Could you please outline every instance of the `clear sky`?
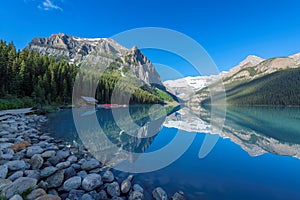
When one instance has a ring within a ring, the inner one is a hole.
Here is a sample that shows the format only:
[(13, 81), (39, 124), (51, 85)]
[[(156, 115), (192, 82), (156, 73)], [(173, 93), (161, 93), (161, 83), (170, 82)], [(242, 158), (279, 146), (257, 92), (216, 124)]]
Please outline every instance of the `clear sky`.
[[(161, 27), (173, 29), (191, 37), (201, 44), (211, 56), (221, 71), (229, 69), (245, 58), (248, 54), (254, 54), (266, 58), (291, 55), (300, 51), (300, 0), (287, 0), (283, 1), (273, 0), (201, 0), (187, 1), (165, 0), (140, 0), (136, 1), (130, 0), (55, 0), (1, 0), (0, 5), (0, 38), (9, 41), (13, 41), (18, 48), (23, 48), (35, 37), (47, 37), (51, 34), (60, 32), (81, 37), (109, 37), (122, 31), (140, 27)], [(145, 51), (146, 55), (154, 62), (165, 64), (178, 69), (184, 68), (186, 63), (182, 60), (167, 54), (161, 54), (157, 52)], [(185, 75), (193, 75), (193, 71), (186, 70)]]

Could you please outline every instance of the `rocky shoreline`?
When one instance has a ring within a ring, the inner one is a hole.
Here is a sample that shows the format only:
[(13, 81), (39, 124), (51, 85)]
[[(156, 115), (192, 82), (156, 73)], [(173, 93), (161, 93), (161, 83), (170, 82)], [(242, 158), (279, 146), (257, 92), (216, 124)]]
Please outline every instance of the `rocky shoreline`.
[[(82, 147), (72, 145), (68, 145), (62, 141), (51, 137), (41, 131), (41, 125), (47, 120), (45, 116), (39, 115), (20, 115), (9, 115), (1, 116), (0, 123), (0, 199), (23, 200), (21, 199), (34, 200), (58, 200), (62, 199), (75, 200), (111, 199), (116, 200), (141, 200), (146, 199), (144, 196), (144, 190), (142, 186), (134, 183), (134, 176), (130, 175), (125, 179), (121, 180), (112, 173), (112, 171), (105, 169), (99, 161), (95, 159)], [(161, 187), (157, 187), (152, 192), (152, 199), (157, 200), (164, 200), (171, 199), (176, 200), (185, 200), (183, 193), (177, 192), (170, 198), (167, 194)]]

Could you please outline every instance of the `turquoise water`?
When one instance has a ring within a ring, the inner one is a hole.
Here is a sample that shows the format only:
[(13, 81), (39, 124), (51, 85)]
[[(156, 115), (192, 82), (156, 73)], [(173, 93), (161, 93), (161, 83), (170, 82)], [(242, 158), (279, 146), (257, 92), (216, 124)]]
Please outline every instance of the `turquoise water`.
[[(95, 113), (103, 130), (115, 144), (129, 151), (141, 153), (148, 153), (160, 149), (171, 142), (178, 134), (183, 138), (194, 138), (193, 142), (180, 158), (165, 168), (152, 172), (136, 174), (134, 181), (144, 186), (147, 196), (152, 189), (161, 185), (170, 195), (179, 190), (184, 192), (187, 199), (207, 199), (211, 200), (230, 199), (250, 199), (283, 199), (300, 199), (300, 152), (300, 108), (285, 108), (247, 107), (245, 108), (228, 108), (224, 128), (217, 143), (210, 153), (203, 159), (198, 158), (199, 149), (202, 144), (207, 131), (201, 131), (200, 124), (209, 122), (209, 119), (201, 119), (202, 113), (190, 110), (186, 108), (173, 113), (168, 116), (156, 119), (155, 124), (157, 134), (143, 139), (137, 139), (132, 136), (124, 136), (119, 134), (124, 128), (124, 124), (131, 128), (130, 120), (121, 114), (126, 112), (126, 108), (116, 108), (122, 120), (122, 128), (116, 123), (111, 110), (102, 109)], [(66, 110), (50, 114), (47, 129), (54, 136), (69, 141), (82, 142), (76, 131), (71, 110)], [(150, 106), (134, 106), (129, 109), (130, 116), (141, 129), (146, 136), (150, 129), (152, 117), (148, 115)], [(127, 173), (116, 172), (125, 177)]]

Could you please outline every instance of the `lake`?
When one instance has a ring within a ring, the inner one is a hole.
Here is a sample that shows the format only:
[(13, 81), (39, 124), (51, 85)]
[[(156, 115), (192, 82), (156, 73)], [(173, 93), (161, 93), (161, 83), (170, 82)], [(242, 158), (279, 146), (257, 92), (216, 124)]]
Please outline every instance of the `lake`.
[[(102, 130), (116, 148), (119, 154), (125, 150), (138, 155), (130, 157), (130, 162), (120, 159), (107, 159), (108, 163), (115, 164), (110, 160), (118, 161), (117, 166), (131, 166), (137, 170), (146, 169), (154, 163), (161, 163), (173, 156), (181, 155), (177, 160), (165, 167), (154, 171), (135, 174), (134, 182), (139, 183), (147, 190), (145, 196), (150, 196), (149, 192), (158, 186), (162, 186), (168, 194), (172, 194), (179, 190), (183, 191), (187, 199), (206, 199), (213, 200), (228, 199), (232, 200), (269, 199), (275, 200), (300, 199), (300, 108), (287, 107), (283, 108), (259, 107), (227, 108), (225, 123), (222, 132), (211, 134), (209, 115), (202, 109), (191, 109), (184, 107), (176, 111), (170, 112), (166, 117), (160, 106), (135, 106), (128, 108), (101, 109), (95, 112), (91, 109), (77, 109), (75, 116), (82, 124), (80, 128), (88, 131), (83, 134), (76, 130), (73, 117), (72, 110), (65, 110), (49, 114), (46, 129), (53, 137), (62, 139), (71, 142), (75, 141), (86, 145), (87, 141), (91, 143), (88, 148), (94, 153), (99, 151), (100, 146), (107, 145), (101, 141), (99, 144), (97, 133), (90, 128), (94, 126), (93, 121), (95, 117)], [(199, 159), (199, 150), (206, 136), (220, 138), (207, 156)], [(146, 162), (145, 158), (149, 153), (156, 152), (167, 146), (172, 146), (173, 139), (179, 141), (169, 149), (169, 156), (162, 155), (149, 162), (145, 168), (141, 168), (140, 164)], [(120, 177), (126, 177), (128, 173), (116, 170)], [(117, 157), (116, 151), (112, 154)]]

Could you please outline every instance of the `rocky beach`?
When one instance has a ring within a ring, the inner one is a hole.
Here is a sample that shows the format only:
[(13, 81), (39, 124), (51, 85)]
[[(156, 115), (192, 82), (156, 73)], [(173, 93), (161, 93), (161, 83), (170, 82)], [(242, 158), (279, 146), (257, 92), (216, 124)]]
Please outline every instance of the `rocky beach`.
[[(133, 174), (124, 179), (119, 178), (110, 170), (97, 160), (92, 157), (83, 146), (72, 144), (68, 144), (62, 140), (53, 138), (49, 134), (42, 131), (41, 127), (47, 120), (46, 116), (33, 114), (28, 115), (12, 113), (6, 113), (0, 117), (0, 199), (22, 200), (23, 199), (31, 200), (35, 199), (42, 200), (58, 200), (62, 199), (79, 200), (105, 199), (124, 200), (139, 200), (146, 199), (143, 186), (135, 183)], [(162, 187), (157, 187), (151, 192), (152, 199), (159, 200), (173, 199), (174, 200), (181, 200), (185, 199), (182, 192), (177, 192), (171, 196), (166, 193)]]

